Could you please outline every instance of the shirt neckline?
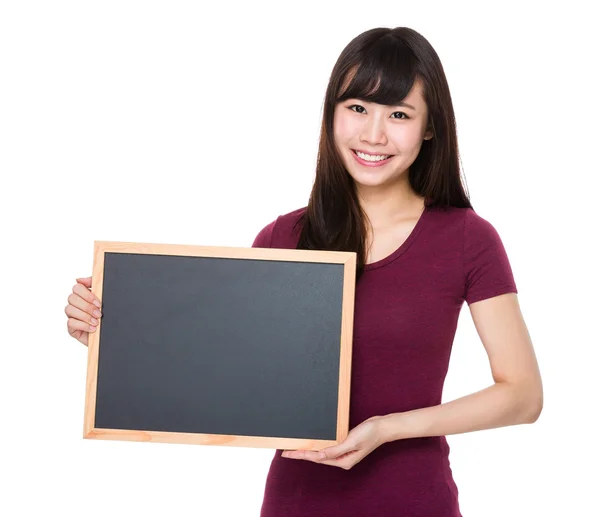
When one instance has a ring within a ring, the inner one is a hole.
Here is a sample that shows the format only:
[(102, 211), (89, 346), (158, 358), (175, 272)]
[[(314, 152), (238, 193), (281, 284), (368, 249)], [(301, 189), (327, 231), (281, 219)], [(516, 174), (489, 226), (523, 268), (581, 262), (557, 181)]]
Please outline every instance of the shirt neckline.
[(408, 249), (413, 243), (422, 229), (425, 222), (432, 208), (426, 205), (423, 210), (416, 224), (410, 234), (398, 248), (389, 255), (375, 262), (365, 264), (364, 271), (370, 271), (384, 266), (395, 260), (407, 251)]

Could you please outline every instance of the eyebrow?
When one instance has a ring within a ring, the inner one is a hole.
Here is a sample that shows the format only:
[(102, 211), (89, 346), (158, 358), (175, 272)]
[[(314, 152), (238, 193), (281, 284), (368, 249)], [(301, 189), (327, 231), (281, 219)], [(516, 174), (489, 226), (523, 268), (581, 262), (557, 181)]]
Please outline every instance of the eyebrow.
[(416, 111), (416, 108), (413, 106), (409, 104), (402, 101), (401, 102), (397, 104), (397, 106), (401, 106), (409, 108)]

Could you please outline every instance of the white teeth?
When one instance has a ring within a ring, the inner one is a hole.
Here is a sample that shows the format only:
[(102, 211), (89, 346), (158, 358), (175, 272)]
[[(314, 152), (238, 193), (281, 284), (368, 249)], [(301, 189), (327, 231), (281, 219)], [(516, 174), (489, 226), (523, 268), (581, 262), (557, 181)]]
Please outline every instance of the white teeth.
[(366, 161), (373, 161), (373, 162), (377, 161), (381, 161), (387, 159), (387, 158), (392, 155), (370, 155), (362, 153), (358, 151), (355, 151), (358, 156), (362, 159)]

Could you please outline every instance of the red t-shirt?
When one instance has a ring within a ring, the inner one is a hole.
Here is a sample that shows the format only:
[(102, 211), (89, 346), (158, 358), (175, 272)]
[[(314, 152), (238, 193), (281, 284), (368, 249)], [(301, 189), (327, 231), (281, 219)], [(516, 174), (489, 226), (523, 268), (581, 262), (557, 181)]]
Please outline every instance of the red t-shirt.
[[(495, 228), (472, 209), (450, 207), (446, 209), (427, 207), (410, 235), (398, 249), (382, 260), (366, 265), (364, 273), (356, 286), (355, 297), (350, 406), (350, 430), (371, 416), (402, 412), (441, 404), (442, 392), (460, 311), (464, 302), (471, 303), (517, 290), (505, 248)], [(261, 517), (460, 517), (458, 493), (449, 463), (449, 447), (444, 436), (399, 440), (383, 444), (349, 470), (304, 460), (281, 458), (281, 450), (276, 451), (267, 476)], [(252, 247), (296, 249), (300, 227), (292, 229), (305, 207), (279, 217), (261, 230)]]

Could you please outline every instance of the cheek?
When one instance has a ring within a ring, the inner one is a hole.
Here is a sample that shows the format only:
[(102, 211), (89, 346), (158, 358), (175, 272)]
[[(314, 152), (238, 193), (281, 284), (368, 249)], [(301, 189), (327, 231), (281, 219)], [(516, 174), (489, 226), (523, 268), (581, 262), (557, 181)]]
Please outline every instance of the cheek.
[(407, 154), (411, 154), (419, 151), (422, 141), (422, 133), (420, 127), (416, 126), (413, 127), (407, 126), (395, 128), (391, 136), (396, 147), (400, 150)]
[(334, 136), (337, 142), (341, 143), (350, 140), (355, 132), (354, 124), (350, 118), (343, 115), (344, 114), (336, 113), (334, 116), (334, 122), (333, 126), (334, 132)]

